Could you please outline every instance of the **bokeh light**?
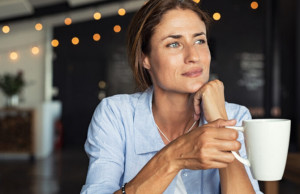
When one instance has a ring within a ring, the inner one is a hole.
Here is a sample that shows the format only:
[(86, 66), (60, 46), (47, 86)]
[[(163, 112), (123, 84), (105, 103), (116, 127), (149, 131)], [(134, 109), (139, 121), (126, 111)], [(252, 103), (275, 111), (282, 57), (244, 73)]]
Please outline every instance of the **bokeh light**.
[(213, 19), (217, 21), (221, 19), (221, 14), (217, 12), (213, 14)]
[(54, 47), (58, 47), (59, 43), (60, 42), (56, 39), (54, 39), (51, 41), (51, 45)]
[(251, 3), (251, 8), (253, 9), (257, 9), (258, 7), (258, 2), (254, 1), (252, 2)]
[(71, 42), (72, 42), (73, 45), (78, 45), (79, 43), (79, 38), (77, 37), (73, 37)]
[(113, 29), (114, 29), (114, 32), (118, 33), (122, 30), (121, 29), (120, 25), (115, 25)]
[(14, 61), (18, 59), (18, 57), (19, 57), (17, 52), (13, 51), (14, 52), (11, 52), (9, 56), (11, 60), (15, 60)]
[(120, 8), (118, 11), (118, 13), (120, 16), (124, 16), (126, 14), (126, 10), (124, 8)]
[(100, 20), (101, 18), (101, 13), (99, 12), (95, 12), (93, 16), (95, 20)]
[(41, 31), (43, 29), (43, 25), (40, 23), (36, 23), (35, 28), (37, 31)]
[(192, 0), (196, 3), (199, 3), (201, 1), (199, 0)]
[(98, 85), (100, 89), (105, 89), (106, 85), (106, 82), (104, 81), (99, 81)]
[(40, 51), (39, 47), (35, 46), (33, 47), (32, 47), (31, 51), (33, 55), (35, 55), (39, 54)]
[(10, 27), (8, 25), (4, 25), (2, 28), (3, 33), (9, 33), (10, 31)]
[(67, 18), (66, 17), (64, 21), (65, 25), (71, 25), (72, 23), (72, 19), (68, 17)]
[(101, 35), (99, 33), (95, 33), (93, 36), (93, 40), (95, 41), (99, 41), (101, 39)]

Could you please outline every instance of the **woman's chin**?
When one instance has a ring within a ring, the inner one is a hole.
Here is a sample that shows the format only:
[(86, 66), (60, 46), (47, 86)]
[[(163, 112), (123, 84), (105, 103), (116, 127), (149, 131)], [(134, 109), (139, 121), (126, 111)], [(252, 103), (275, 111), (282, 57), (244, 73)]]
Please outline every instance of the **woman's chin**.
[(200, 83), (198, 84), (194, 84), (187, 87), (188, 91), (188, 93), (197, 93), (195, 92), (199, 91), (199, 89), (203, 86), (202, 82), (200, 85)]

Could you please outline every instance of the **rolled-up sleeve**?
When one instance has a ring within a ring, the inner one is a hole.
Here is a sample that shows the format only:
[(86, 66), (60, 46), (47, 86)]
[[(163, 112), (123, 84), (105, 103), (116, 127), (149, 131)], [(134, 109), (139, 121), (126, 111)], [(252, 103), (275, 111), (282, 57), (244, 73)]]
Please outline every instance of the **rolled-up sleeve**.
[(87, 139), (85, 145), (85, 150), (89, 158), (89, 166), (85, 185), (82, 188), (81, 193), (83, 194), (102, 193), (100, 194), (110, 193), (110, 194), (114, 192), (120, 188), (120, 182), (122, 175), (124, 171), (124, 152), (125, 148), (124, 137), (124, 131), (122, 131), (122, 126), (117, 112), (114, 112), (115, 109), (111, 106), (105, 98), (98, 106), (95, 111), (88, 130)]

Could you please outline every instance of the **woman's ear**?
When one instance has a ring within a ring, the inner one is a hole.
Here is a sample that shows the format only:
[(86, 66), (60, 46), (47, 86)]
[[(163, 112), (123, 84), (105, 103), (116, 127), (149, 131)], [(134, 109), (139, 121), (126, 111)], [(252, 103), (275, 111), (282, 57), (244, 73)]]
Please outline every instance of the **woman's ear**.
[(149, 62), (149, 57), (143, 53), (142, 54), (142, 63), (144, 68), (150, 70), (151, 69), (150, 60)]

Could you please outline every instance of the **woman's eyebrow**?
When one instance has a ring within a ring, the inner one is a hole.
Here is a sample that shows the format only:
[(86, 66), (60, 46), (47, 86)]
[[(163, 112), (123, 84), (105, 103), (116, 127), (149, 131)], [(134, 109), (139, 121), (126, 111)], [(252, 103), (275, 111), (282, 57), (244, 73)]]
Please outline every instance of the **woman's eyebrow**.
[[(163, 38), (161, 39), (164, 40), (168, 38), (179, 39), (183, 36), (181, 35), (172, 34), (167, 36)], [(193, 34), (193, 37), (201, 36), (202, 35), (207, 35), (203, 32), (199, 32), (201, 33), (197, 33)]]
[(203, 35), (205, 36), (207, 35), (203, 32), (199, 32), (201, 33), (196, 33), (192, 36), (195, 37)]
[(183, 36), (181, 35), (169, 35), (161, 39), (164, 40), (168, 38), (179, 39)]

